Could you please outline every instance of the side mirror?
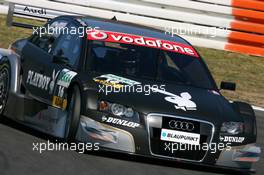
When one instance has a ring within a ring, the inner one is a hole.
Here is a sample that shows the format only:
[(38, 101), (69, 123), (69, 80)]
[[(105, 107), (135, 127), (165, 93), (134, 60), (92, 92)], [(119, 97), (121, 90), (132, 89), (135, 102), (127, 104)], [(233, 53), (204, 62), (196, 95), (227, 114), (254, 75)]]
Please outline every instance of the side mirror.
[(69, 59), (66, 57), (58, 56), (54, 55), (56, 56), (53, 56), (53, 62), (59, 64), (68, 64), (69, 63)]
[(220, 89), (227, 90), (235, 91), (236, 89), (236, 83), (230, 82), (221, 82), (220, 87)]

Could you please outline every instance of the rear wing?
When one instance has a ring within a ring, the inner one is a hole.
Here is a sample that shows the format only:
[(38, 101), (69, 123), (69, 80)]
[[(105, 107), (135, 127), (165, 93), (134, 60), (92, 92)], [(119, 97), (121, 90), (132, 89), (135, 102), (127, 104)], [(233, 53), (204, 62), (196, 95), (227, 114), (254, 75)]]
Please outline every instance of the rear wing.
[[(72, 13), (56, 10), (49, 9), (45, 7), (44, 9), (39, 2), (39, 6), (33, 6), (25, 4), (25, 1), (9, 0), (8, 0), (9, 6), (8, 12), (6, 20), (6, 25), (9, 27), (13, 26), (31, 29), (38, 26), (30, 22), (32, 20), (23, 20), (28, 22), (19, 22), (15, 17), (31, 19), (42, 21), (47, 21), (61, 15), (79, 15), (75, 13)], [(43, 3), (46, 1), (42, 2)]]

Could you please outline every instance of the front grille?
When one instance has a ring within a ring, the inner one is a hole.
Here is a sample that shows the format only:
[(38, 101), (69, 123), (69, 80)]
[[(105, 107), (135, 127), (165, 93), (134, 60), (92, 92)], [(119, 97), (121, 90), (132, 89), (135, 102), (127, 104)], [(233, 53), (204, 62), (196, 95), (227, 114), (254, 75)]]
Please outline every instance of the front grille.
[[(193, 119), (179, 116), (175, 116), (162, 114), (151, 114), (147, 116), (148, 129), (149, 133), (149, 140), (150, 150), (152, 154), (156, 156), (163, 157), (178, 159), (193, 161), (199, 162), (203, 160), (203, 159), (207, 153), (207, 150), (199, 149), (195, 149), (195, 145), (184, 145), (181, 150), (176, 148), (173, 152), (166, 149), (169, 144), (171, 148), (173, 144), (175, 149), (177, 145), (177, 142), (161, 140), (161, 133), (162, 129), (177, 131), (193, 134), (200, 134), (200, 138), (199, 145), (196, 145), (196, 148), (200, 148), (204, 145), (210, 145), (213, 136), (214, 128), (213, 124), (206, 121), (198, 120)], [(188, 146), (190, 149), (184, 149), (184, 147)], [(187, 123), (190, 125), (187, 127)]]

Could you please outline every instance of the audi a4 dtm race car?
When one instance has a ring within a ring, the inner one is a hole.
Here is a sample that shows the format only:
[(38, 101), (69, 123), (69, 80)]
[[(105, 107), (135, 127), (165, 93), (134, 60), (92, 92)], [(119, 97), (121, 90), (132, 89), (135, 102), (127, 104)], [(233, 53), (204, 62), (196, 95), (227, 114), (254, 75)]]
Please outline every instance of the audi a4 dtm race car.
[[(88, 27), (92, 28), (82, 37), (77, 34), (59, 32), (40, 35), (36, 31), (30, 38), (19, 40), (11, 45), (9, 49), (0, 49), (0, 114), (27, 126), (66, 140), (88, 143), (99, 143), (101, 149), (189, 163), (243, 170), (250, 170), (253, 162), (259, 161), (260, 153), (260, 148), (256, 146), (257, 131), (255, 114), (250, 105), (242, 102), (235, 102), (231, 103), (222, 96), (206, 65), (200, 55), (191, 44), (179, 36), (171, 37), (160, 31), (145, 27), (116, 21), (88, 17), (60, 16), (49, 21), (44, 27), (48, 32), (48, 27), (64, 27), (73, 28)], [(235, 90), (235, 83), (221, 82), (221, 89)]]

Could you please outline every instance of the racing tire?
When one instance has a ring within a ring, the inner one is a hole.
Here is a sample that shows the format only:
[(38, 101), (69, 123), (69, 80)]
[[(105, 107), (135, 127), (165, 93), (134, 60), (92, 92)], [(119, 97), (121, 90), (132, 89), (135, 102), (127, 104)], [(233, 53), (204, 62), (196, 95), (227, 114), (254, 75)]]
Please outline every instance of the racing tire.
[(257, 139), (257, 130), (256, 117), (253, 109), (249, 104), (242, 102), (234, 102), (233, 105), (236, 111), (243, 119), (244, 123), (244, 131), (245, 135), (246, 135), (250, 138), (250, 142), (255, 143)]
[(68, 99), (69, 99), (67, 109), (67, 116), (65, 128), (65, 141), (68, 142), (75, 142), (77, 132), (80, 120), (81, 104), (81, 97), (79, 87), (76, 85), (74, 85)]
[(3, 118), (5, 109), (8, 98), (10, 83), (10, 65), (7, 63), (3, 63), (5, 64), (0, 65), (0, 122)]

